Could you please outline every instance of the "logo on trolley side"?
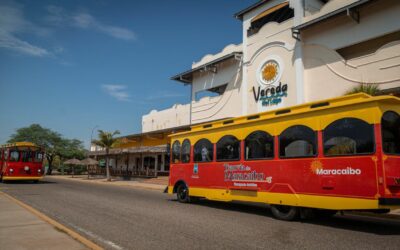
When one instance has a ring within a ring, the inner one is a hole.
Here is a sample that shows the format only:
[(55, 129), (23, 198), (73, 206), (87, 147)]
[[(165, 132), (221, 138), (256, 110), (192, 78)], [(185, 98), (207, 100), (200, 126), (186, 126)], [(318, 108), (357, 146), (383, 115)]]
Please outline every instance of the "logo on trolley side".
[(312, 162), (310, 168), (313, 173), (317, 175), (359, 175), (362, 173), (361, 169), (349, 167), (344, 168), (326, 169), (323, 168), (323, 164), (319, 161), (317, 160)]

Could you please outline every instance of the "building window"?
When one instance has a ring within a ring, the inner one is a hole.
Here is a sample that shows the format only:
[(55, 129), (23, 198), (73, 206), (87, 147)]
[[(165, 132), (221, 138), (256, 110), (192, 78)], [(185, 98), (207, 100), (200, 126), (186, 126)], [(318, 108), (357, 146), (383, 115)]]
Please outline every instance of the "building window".
[(205, 97), (214, 97), (218, 96), (223, 95), (227, 87), (227, 84), (225, 84), (223, 85), (205, 90), (202, 90), (195, 93), (195, 101), (199, 101), (201, 99)]
[(381, 125), (382, 127), (382, 137), (383, 149), (384, 153), (389, 154), (395, 154), (399, 155), (400, 153), (400, 115), (395, 112), (391, 111), (386, 111), (382, 117)]
[(327, 156), (353, 155), (360, 154), (366, 154), (373, 153), (375, 148), (373, 126), (369, 124), (362, 120), (354, 118), (344, 118), (333, 122), (325, 128), (323, 132), (324, 150), (324, 154)]
[(294, 11), (293, 9), (289, 7), (289, 3), (285, 1), (285, 3), (280, 4), (269, 9), (261, 13), (252, 20), (250, 28), (247, 31), (247, 36), (250, 36), (257, 33), (264, 25), (270, 22), (274, 22), (281, 23), (285, 21), (294, 17)]
[(186, 163), (190, 162), (190, 141), (187, 139), (185, 139), (182, 144), (181, 153), (181, 159), (182, 163)]
[(180, 158), (181, 148), (180, 143), (179, 141), (175, 141), (172, 146), (172, 163), (180, 163)]
[(245, 159), (248, 160), (265, 159), (269, 158), (273, 158), (274, 154), (274, 138), (269, 134), (263, 131), (255, 131), (246, 137), (245, 142)]
[(227, 135), (223, 137), (217, 142), (216, 148), (217, 146), (217, 160), (220, 161), (226, 161), (239, 160), (240, 158), (240, 142), (236, 137), (229, 135)]
[(200, 139), (194, 146), (194, 161), (197, 162), (209, 162), (213, 161), (213, 145), (209, 140), (205, 139)]
[(283, 131), (279, 138), (280, 157), (284, 158), (305, 157), (315, 156), (317, 151), (316, 132), (310, 128), (306, 126), (300, 125), (296, 125), (291, 127), (290, 127)]

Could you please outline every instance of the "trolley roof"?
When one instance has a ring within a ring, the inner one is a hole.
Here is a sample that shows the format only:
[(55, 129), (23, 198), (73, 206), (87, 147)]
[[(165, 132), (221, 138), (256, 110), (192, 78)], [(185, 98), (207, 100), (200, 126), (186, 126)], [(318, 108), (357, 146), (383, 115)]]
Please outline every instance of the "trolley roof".
[(190, 131), (177, 133), (170, 135), (170, 137), (179, 136), (207, 130), (211, 130), (224, 127), (243, 124), (276, 118), (287, 117), (309, 112), (332, 109), (336, 108), (349, 106), (371, 102), (382, 102), (393, 105), (400, 105), (400, 98), (392, 96), (373, 96), (363, 93), (356, 93), (358, 94), (347, 95), (339, 97), (307, 103), (299, 105), (268, 111), (240, 117), (224, 119), (216, 121), (199, 124), (192, 126)]
[(14, 142), (16, 143), (12, 143), (1, 145), (0, 144), (0, 148), (4, 148), (17, 147), (40, 147), (35, 144), (31, 142)]

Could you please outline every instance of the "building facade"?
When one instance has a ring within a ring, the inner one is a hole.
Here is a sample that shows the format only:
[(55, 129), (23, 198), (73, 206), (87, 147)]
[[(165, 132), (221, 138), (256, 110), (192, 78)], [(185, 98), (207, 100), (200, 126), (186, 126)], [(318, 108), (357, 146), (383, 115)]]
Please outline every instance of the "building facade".
[[(114, 175), (139, 176), (155, 176), (168, 173), (169, 159), (169, 134), (190, 129), (190, 125), (257, 113), (319, 100), (342, 96), (355, 87), (365, 84), (372, 84), (378, 86), (382, 93), (400, 95), (400, 0), (261, 0), (234, 15), (242, 24), (242, 44), (229, 44), (218, 53), (205, 55), (188, 70), (170, 78), (191, 87), (191, 101), (187, 104), (176, 104), (169, 109), (159, 111), (153, 110), (142, 117), (142, 134), (121, 137), (122, 144), (117, 148), (111, 150), (111, 164)], [(105, 151), (91, 151), (92, 156), (105, 159)]]
[(191, 87), (191, 103), (182, 105), (178, 104), (169, 109), (158, 111), (154, 110), (142, 117), (142, 132), (146, 132), (200, 123), (226, 118), (252, 114), (323, 99), (341, 96), (361, 84), (372, 84), (378, 86), (382, 93), (400, 95), (400, 1), (388, 0), (262, 0), (235, 14), (236, 18), (242, 21), (243, 40), (241, 44), (226, 46), (220, 53), (205, 55), (188, 70), (174, 76), (171, 78)]

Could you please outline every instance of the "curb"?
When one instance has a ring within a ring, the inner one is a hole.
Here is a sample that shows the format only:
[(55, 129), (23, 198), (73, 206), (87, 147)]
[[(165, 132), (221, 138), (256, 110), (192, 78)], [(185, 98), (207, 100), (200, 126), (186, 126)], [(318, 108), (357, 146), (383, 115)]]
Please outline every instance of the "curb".
[(93, 242), (79, 234), (63, 225), (45, 215), (32, 207), (15, 198), (8, 194), (1, 191), (0, 190), (0, 194), (4, 195), (6, 197), (19, 205), (40, 218), (41, 219), (47, 223), (53, 226), (57, 229), (67, 234), (71, 237), (76, 240), (90, 249), (95, 250), (102, 250), (104, 249)]

